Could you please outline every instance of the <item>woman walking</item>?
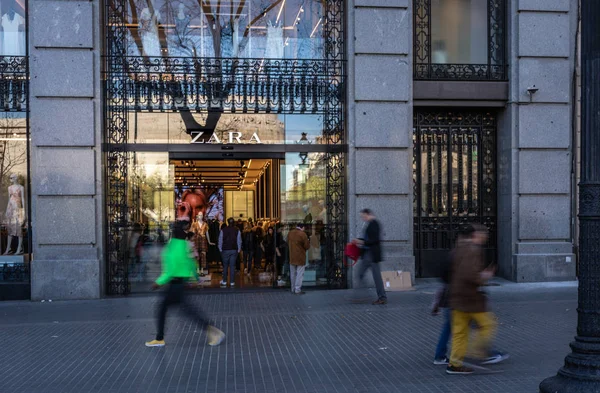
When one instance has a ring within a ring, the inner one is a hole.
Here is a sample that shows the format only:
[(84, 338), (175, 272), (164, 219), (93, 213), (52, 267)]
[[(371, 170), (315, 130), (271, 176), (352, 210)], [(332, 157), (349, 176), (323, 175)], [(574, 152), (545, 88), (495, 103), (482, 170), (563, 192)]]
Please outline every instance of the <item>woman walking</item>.
[(153, 291), (166, 285), (166, 289), (163, 293), (163, 299), (159, 306), (157, 317), (157, 333), (155, 339), (144, 344), (148, 347), (165, 347), (164, 333), (167, 311), (172, 305), (181, 305), (183, 311), (190, 318), (196, 321), (199, 326), (207, 332), (208, 344), (212, 346), (219, 345), (225, 337), (224, 333), (216, 327), (209, 325), (208, 320), (204, 313), (189, 300), (186, 295), (186, 288), (190, 279), (197, 281), (196, 262), (192, 255), (192, 249), (188, 242), (190, 225), (189, 221), (177, 221), (174, 226), (173, 237), (162, 252), (162, 273), (152, 286)]

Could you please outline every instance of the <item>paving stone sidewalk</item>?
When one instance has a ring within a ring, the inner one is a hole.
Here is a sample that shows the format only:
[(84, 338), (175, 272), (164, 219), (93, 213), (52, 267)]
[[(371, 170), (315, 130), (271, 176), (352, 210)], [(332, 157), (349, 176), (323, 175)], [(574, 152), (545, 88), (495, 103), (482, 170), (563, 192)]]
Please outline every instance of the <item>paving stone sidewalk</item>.
[(490, 288), (492, 307), (500, 319), (497, 347), (510, 353), (511, 357), (506, 363), (493, 368), (505, 371), (493, 375), (447, 376), (443, 367), (432, 365), (433, 352), (442, 319), (428, 314), (434, 286), (426, 285), (415, 291), (389, 294), (389, 304), (385, 306), (349, 303), (353, 291), (313, 291), (304, 296), (295, 296), (283, 291), (219, 294), (204, 291), (193, 298), (229, 336), (220, 347), (207, 347), (205, 336), (191, 323), (173, 311), (168, 322), (166, 348), (146, 348), (143, 341), (153, 338), (155, 327), (153, 317), (157, 296), (135, 297), (72, 302), (0, 302), (0, 393), (172, 392), (266, 393), (387, 392), (537, 392), (537, 386), (542, 379), (555, 373), (561, 365), (576, 328), (576, 287), (572, 285), (542, 286), (537, 287), (510, 285)]

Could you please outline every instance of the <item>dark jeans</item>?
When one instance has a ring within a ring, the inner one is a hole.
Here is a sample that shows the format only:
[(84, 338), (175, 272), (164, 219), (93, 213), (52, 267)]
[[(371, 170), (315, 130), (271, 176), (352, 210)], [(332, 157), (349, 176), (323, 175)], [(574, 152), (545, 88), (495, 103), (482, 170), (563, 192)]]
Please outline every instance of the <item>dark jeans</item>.
[(221, 254), (223, 262), (223, 282), (227, 282), (228, 271), (229, 272), (230, 284), (235, 282), (235, 271), (236, 263), (238, 256), (237, 250), (223, 250)]
[(245, 267), (249, 274), (252, 270), (252, 268), (254, 256), (254, 251), (244, 251), (244, 261)]
[(359, 268), (359, 278), (362, 283), (366, 271), (370, 268), (372, 273), (373, 279), (376, 287), (378, 299), (387, 299), (386, 293), (385, 291), (379, 263), (372, 262), (372, 258), (368, 250), (364, 255), (362, 259), (362, 263)]
[(444, 323), (439, 338), (435, 353), (435, 359), (442, 359), (448, 355), (447, 350), (448, 352), (448, 343), (450, 339), (451, 333), (451, 309), (444, 309), (443, 313), (444, 317)]
[(178, 278), (174, 278), (167, 286), (167, 287), (163, 294), (163, 299), (158, 308), (158, 323), (156, 340), (164, 340), (164, 330), (168, 308), (173, 305), (181, 305), (182, 310), (188, 318), (195, 320), (204, 330), (208, 325), (208, 320), (202, 310), (189, 301), (185, 293), (185, 280)]
[(254, 257), (254, 266), (259, 269), (261, 268), (263, 252), (259, 245), (255, 252)]

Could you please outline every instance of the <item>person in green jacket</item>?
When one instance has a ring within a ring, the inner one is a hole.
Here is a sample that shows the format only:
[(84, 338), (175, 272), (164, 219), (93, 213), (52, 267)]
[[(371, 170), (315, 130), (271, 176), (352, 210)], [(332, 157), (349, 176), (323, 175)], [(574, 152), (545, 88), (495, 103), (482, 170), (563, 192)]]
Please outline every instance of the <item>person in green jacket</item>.
[(148, 347), (165, 347), (164, 330), (168, 308), (173, 305), (180, 304), (186, 315), (196, 321), (207, 332), (208, 344), (212, 346), (218, 345), (225, 339), (225, 334), (216, 327), (209, 325), (207, 318), (201, 310), (195, 307), (191, 301), (186, 297), (186, 287), (189, 280), (194, 279), (197, 283), (196, 263), (191, 254), (191, 249), (187, 240), (190, 226), (189, 221), (177, 221), (174, 227), (173, 236), (162, 253), (162, 273), (152, 286), (153, 291), (166, 285), (163, 299), (159, 306), (157, 318), (158, 326), (157, 334), (155, 339), (144, 344)]

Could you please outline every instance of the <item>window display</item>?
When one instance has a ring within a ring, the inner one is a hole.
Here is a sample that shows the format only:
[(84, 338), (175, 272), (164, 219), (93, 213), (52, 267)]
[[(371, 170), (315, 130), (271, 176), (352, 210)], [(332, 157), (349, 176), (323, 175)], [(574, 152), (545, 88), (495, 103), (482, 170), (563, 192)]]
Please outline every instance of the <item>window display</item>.
[(0, 282), (26, 282), (29, 278), (28, 272), (29, 252), (28, 212), (27, 151), (27, 136), (26, 119), (24, 113), (18, 113), (2, 112), (0, 116), (0, 207), (0, 257)]
[(323, 27), (323, 2), (315, 0), (241, 0), (237, 1), (204, 0), (200, 2), (193, 0), (170, 1), (166, 0), (139, 0), (130, 2), (129, 17), (129, 56), (166, 57), (214, 57), (237, 58), (278, 59), (321, 59), (323, 55), (322, 31)]
[(26, 43), (25, 26), (26, 22), (25, 13), (25, 2), (16, 0), (5, 0), (0, 3), (1, 13), (0, 25), (2, 28), (2, 37), (0, 50), (0, 54), (4, 56), (26, 56)]
[(308, 284), (321, 284), (326, 282), (326, 249), (327, 213), (325, 204), (326, 194), (326, 166), (325, 155), (321, 153), (287, 153), (285, 161), (282, 165), (281, 174), (282, 193), (281, 198), (281, 216), (282, 222), (291, 223), (303, 223), (310, 242), (310, 248), (307, 252), (306, 258), (307, 262), (304, 281)]

